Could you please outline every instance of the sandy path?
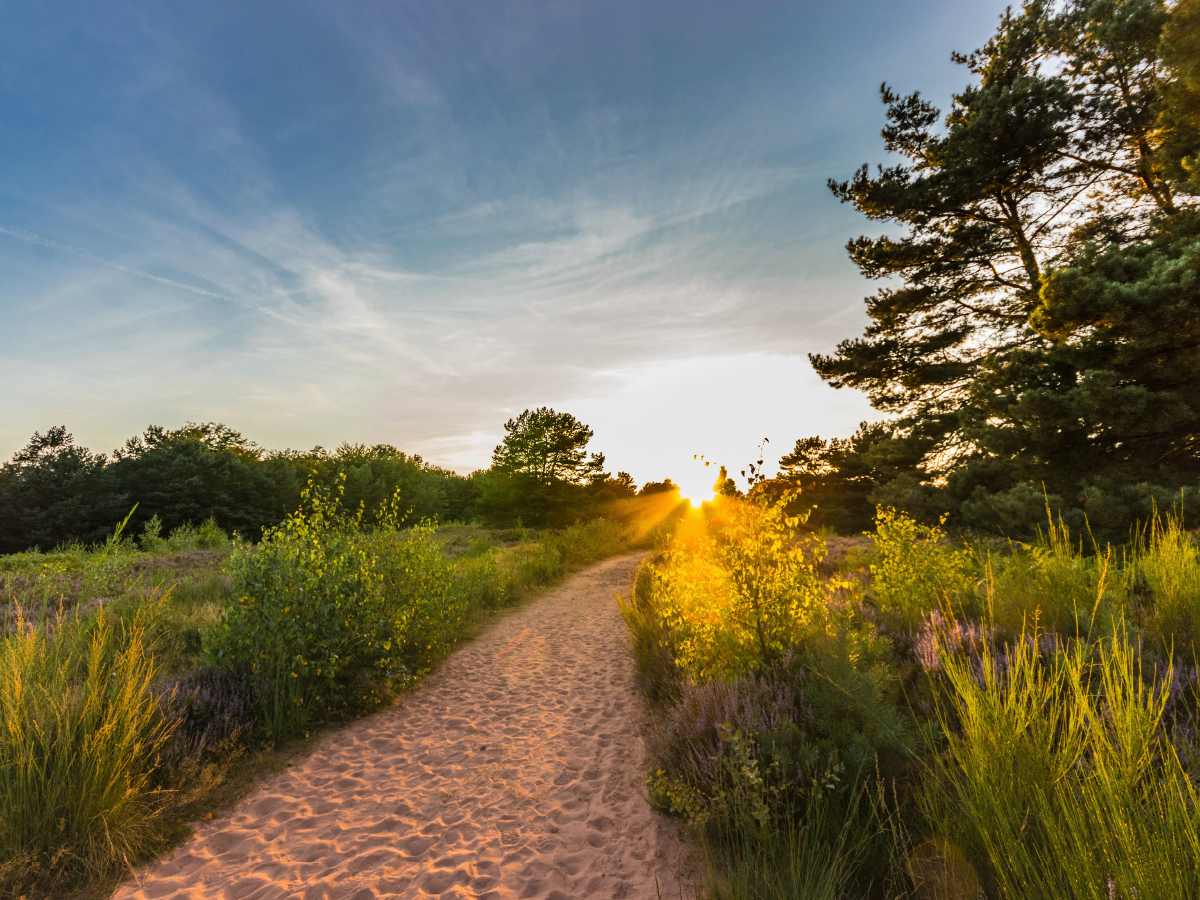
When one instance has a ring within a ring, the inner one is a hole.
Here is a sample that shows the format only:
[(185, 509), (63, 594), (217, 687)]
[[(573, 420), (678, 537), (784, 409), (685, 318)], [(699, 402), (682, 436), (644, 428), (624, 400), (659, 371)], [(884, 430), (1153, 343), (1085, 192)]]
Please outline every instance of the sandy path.
[(414, 693), (392, 708), (325, 737), (312, 756), (263, 784), (226, 819), (203, 823), (188, 842), (117, 891), (116, 898), (217, 898), (239, 900), (291, 897), (357, 900), (385, 897), (496, 898), (648, 898), (680, 896), (677, 830), (671, 821), (651, 810), (642, 796), (644, 706), (633, 685), (633, 667), (613, 592), (625, 590), (640, 553), (609, 560), (571, 577), (547, 595), (500, 620), (481, 637), (460, 649)]

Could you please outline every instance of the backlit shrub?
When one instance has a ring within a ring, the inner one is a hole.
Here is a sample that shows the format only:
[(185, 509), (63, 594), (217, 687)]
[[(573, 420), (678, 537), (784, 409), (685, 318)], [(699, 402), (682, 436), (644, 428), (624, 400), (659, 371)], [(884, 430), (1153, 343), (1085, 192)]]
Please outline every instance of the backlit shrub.
[(971, 593), (973, 565), (970, 555), (963, 549), (948, 544), (940, 527), (922, 525), (903, 513), (882, 506), (877, 512), (874, 540), (878, 561), (870, 566), (872, 578), (871, 593), (877, 604), (883, 609), (892, 613), (907, 627), (916, 627), (926, 612), (945, 603), (960, 603)]

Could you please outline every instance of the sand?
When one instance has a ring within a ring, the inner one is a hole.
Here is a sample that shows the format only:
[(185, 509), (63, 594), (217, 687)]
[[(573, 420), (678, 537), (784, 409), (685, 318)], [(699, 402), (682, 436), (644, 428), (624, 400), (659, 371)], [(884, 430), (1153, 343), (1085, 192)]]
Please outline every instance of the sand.
[(677, 898), (686, 891), (676, 824), (650, 808), (644, 797), (646, 709), (634, 686), (632, 662), (614, 594), (626, 590), (640, 553), (611, 559), (571, 577), (539, 599), (508, 614), (454, 654), (414, 692), (389, 709), (323, 738), (311, 756), (262, 784), (226, 818), (200, 824), (186, 843), (118, 889), (116, 898), (216, 898), (242, 900), (291, 897), (360, 900), (368, 898)]

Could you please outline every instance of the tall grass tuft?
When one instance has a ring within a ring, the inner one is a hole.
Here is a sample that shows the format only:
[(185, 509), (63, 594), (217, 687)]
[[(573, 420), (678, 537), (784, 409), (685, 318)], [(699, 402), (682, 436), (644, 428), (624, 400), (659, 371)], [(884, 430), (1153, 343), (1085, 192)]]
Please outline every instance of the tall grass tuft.
[(1047, 530), (1033, 546), (1013, 545), (1011, 555), (989, 558), (989, 575), (994, 594), (989, 605), (995, 622), (1011, 634), (1018, 634), (1026, 627), (1037, 627), (1073, 637), (1097, 637), (1110, 635), (1112, 623), (1120, 622), (1129, 610), (1127, 586), (1117, 570), (1111, 549), (1085, 555), (1082, 540), (1074, 541), (1066, 524), (1050, 518)]
[(931, 777), (925, 781), (925, 805), (936, 839), (973, 862), (986, 895), (1024, 900), (1151, 900), (1200, 896), (1200, 836), (1195, 811), (1198, 798), (1161, 726), (1170, 672), (1165, 682), (1145, 677), (1136, 651), (1120, 629), (1113, 639), (1043, 654), (1035, 640), (1024, 639), (1002, 653), (986, 650), (976, 662), (964, 656), (946, 655), (940, 718), (950, 743), (947, 754), (930, 754)]
[(1154, 517), (1142, 535), (1135, 563), (1137, 572), (1143, 577), (1153, 603), (1153, 612), (1148, 625), (1151, 632), (1163, 645), (1162, 649), (1195, 657), (1200, 636), (1200, 554), (1178, 515), (1169, 514), (1164, 518)]
[(104, 615), (85, 620), (62, 616), (50, 622), (31, 624), (18, 609), (12, 633), (0, 644), (0, 890), (16, 892), (29, 884), (54, 890), (82, 878), (105, 878), (139, 859), (159, 840), (158, 819), (167, 796), (155, 788), (150, 777), (156, 755), (171, 727), (163, 721), (152, 686), (158, 674), (156, 662), (148, 650), (150, 628), (162, 601), (148, 602), (130, 621), (113, 626)]
[(702, 847), (708, 871), (706, 897), (710, 900), (842, 900), (851, 894), (855, 871), (860, 864), (868, 839), (857, 812), (862, 792), (856, 789), (852, 796), (850, 809), (832, 808), (828, 798), (821, 792), (814, 793), (802, 810), (785, 815), (767, 825), (740, 811), (737, 827), (703, 835)]

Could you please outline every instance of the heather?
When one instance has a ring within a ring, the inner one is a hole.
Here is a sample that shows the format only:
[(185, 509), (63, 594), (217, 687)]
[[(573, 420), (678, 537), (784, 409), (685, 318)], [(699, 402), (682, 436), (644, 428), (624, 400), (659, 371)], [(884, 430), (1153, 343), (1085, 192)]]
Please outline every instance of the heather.
[(747, 498), (723, 496), (692, 514), (641, 568), (623, 607), (643, 688), (654, 712), (648, 792), (654, 802), (690, 823), (706, 854), (708, 895), (715, 897), (945, 898), (1182, 897), (1200, 893), (1200, 821), (1197, 817), (1197, 686), (1194, 617), (1200, 605), (1195, 578), (1200, 552), (1177, 514), (1165, 511), (1133, 531), (1122, 546), (1101, 545), (1049, 514), (1038, 538), (1028, 543), (968, 540), (883, 507), (865, 544), (818, 538), (781, 498), (760, 489)]

